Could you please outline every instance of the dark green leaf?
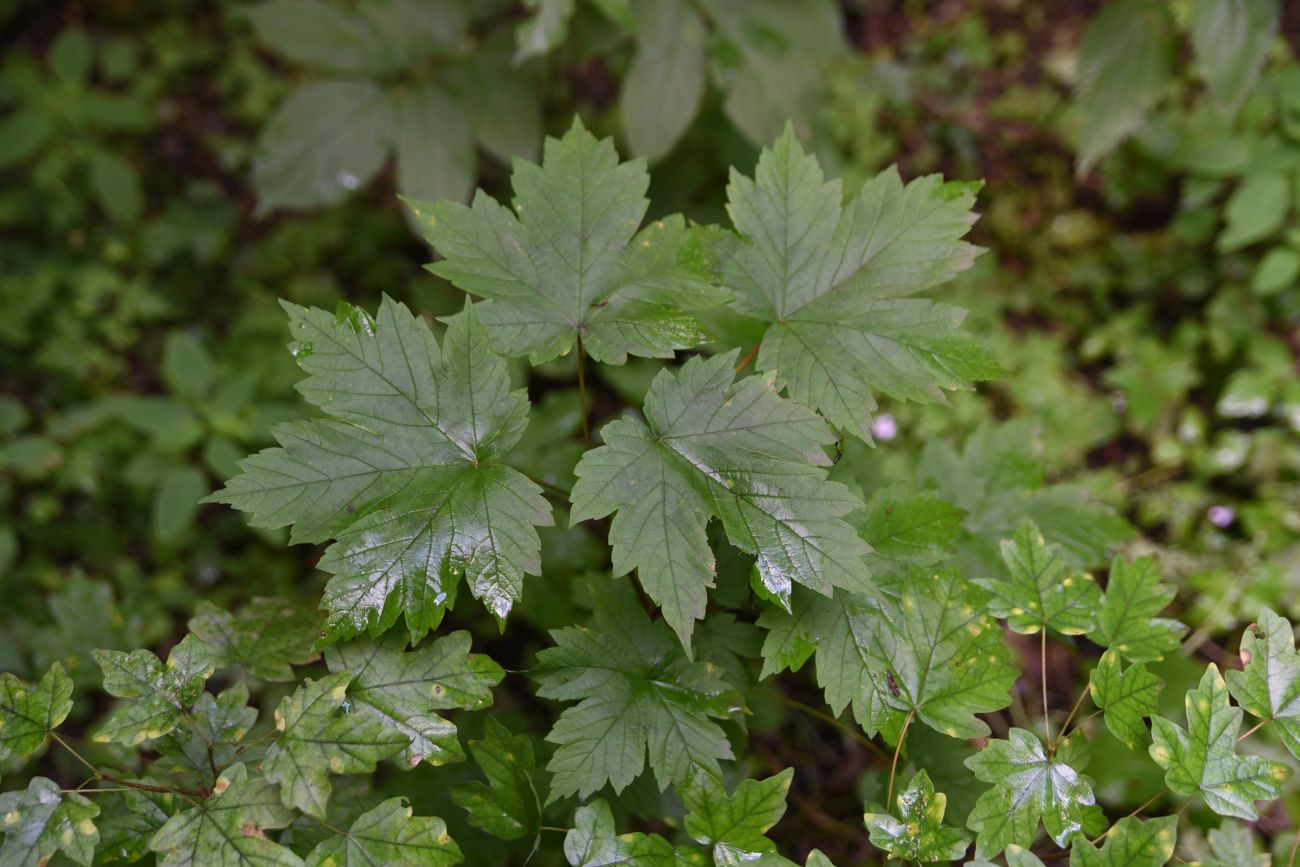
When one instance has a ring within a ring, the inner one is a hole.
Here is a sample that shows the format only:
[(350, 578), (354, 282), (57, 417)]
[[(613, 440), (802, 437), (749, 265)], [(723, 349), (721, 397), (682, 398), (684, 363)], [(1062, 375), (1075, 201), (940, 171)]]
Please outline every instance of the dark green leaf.
[(389, 799), (357, 818), (345, 835), (332, 837), (316, 847), (308, 857), (307, 864), (311, 867), (374, 867), (379, 864), (394, 867), (446, 867), (463, 862), (461, 850), (449, 836), (444, 821), (435, 817), (416, 817), (405, 798), (398, 797)]
[(509, 840), (531, 835), (535, 846), (540, 830), (541, 806), (535, 782), (536, 767), (532, 741), (525, 735), (514, 735), (502, 725), (490, 717), (485, 720), (485, 735), (483, 741), (470, 742), (470, 750), (489, 783), (473, 782), (454, 786), (451, 793), (453, 801), (468, 811), (471, 824), (499, 838)]
[(199, 601), (195, 615), (188, 621), (188, 628), (203, 641), (219, 665), (240, 665), (252, 676), (269, 681), (289, 681), (294, 679), (292, 665), (306, 665), (320, 656), (313, 648), (319, 632), (317, 615), (310, 610), (280, 598), (254, 598), (235, 614), (229, 613), (204, 600)]
[(34, 752), (44, 744), (48, 734), (66, 719), (73, 706), (72, 696), (73, 685), (61, 663), (52, 664), (40, 681), (33, 687), (10, 673), (0, 674), (0, 758), (9, 755), (26, 756)]
[(1143, 718), (1154, 716), (1157, 712), (1159, 696), (1163, 688), (1163, 681), (1150, 672), (1141, 664), (1133, 664), (1123, 671), (1116, 650), (1109, 650), (1104, 654), (1090, 675), (1090, 689), (1093, 701), (1104, 711), (1105, 722), (1110, 731), (1131, 749), (1136, 749), (1147, 739), (1148, 733)]
[(180, 723), (184, 710), (194, 704), (202, 693), (204, 684), (216, 667), (207, 649), (196, 636), (187, 635), (171, 652), (165, 665), (149, 651), (137, 650), (129, 653), (96, 649), (94, 656), (104, 674), (103, 688), (112, 695), (129, 700), (120, 704), (95, 734), (95, 740), (103, 742), (116, 741), (130, 746), (165, 735)]

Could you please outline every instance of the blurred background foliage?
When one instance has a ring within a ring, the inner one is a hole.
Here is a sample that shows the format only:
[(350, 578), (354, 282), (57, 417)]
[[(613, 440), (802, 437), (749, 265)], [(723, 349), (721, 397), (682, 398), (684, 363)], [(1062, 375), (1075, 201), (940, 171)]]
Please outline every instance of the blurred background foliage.
[[(788, 120), (850, 189), (894, 161), (908, 178), (930, 172), (985, 181), (974, 240), (990, 249), (945, 295), (972, 310), (970, 330), (984, 336), (1009, 375), (943, 407), (900, 405), (877, 421), (877, 448), (848, 441), (854, 479), (865, 491), (919, 477), (972, 514), (959, 562), (978, 571), (993, 542), (1027, 514), (1095, 567), (1106, 550), (1156, 551), (1194, 637), (1161, 672), (1175, 701), (1199, 670), (1185, 657), (1228, 655), (1215, 641), (1253, 618), (1263, 603), (1300, 618), (1300, 5), (1283, 3), (1276, 19), (1211, 21), (1199, 2), (982, 0), (272, 0), (260, 3), (146, 0), (0, 0), (0, 550), (0, 668), (30, 678), (60, 659), (84, 689), (95, 684), (89, 649), (168, 645), (178, 638), (200, 599), (235, 608), (255, 596), (282, 595), (314, 608), (322, 584), (312, 548), (286, 546), (286, 534), (249, 529), (238, 512), (197, 502), (235, 472), (235, 459), (270, 442), (268, 426), (303, 413), (278, 298), (328, 307), (341, 298), (372, 307), (384, 291), (433, 317), (458, 310), (461, 294), (422, 269), (430, 251), (411, 229), (397, 196), (468, 198), (475, 186), (505, 197), (510, 159), (536, 157), (543, 134), (563, 131), (574, 116), (652, 163), (654, 209), (721, 222), (728, 165), (745, 168)], [(776, 833), (792, 854), (808, 836), (852, 864), (867, 850), (855, 816), (882, 781), (843, 733), (776, 702), (770, 684), (751, 689), (751, 735), (774, 769), (800, 763), (790, 816)], [(546, 588), (536, 581), (506, 636), (471, 606), (452, 617), (506, 668), (526, 668), (546, 629), (578, 620), (567, 582), (604, 565), (605, 547), (578, 530), (545, 531)], [(562, 485), (581, 448), (570, 358), (534, 373), (530, 471)], [(596, 415), (642, 398), (653, 364), (598, 369)], [(1099, 793), (1121, 805), (1159, 786), (1137, 784), (1118, 744), (1093, 760)], [(721, 620), (710, 646), (741, 663), (754, 636)], [(1115, 510), (1088, 534), (1080, 533), (1079, 490)], [(781, 680), (785, 694), (821, 706), (806, 672)], [(538, 713), (527, 693), (501, 690), (501, 715)], [(1207, 50), (1206, 30), (1234, 28), (1236, 55)], [(434, 790), (421, 797), (465, 836), (455, 810)], [(1062, 652), (1053, 682), (1070, 684), (1075, 664)], [(948, 815), (962, 821), (961, 786), (934, 781), (955, 795)], [(657, 815), (658, 795), (645, 786), (646, 815)]]

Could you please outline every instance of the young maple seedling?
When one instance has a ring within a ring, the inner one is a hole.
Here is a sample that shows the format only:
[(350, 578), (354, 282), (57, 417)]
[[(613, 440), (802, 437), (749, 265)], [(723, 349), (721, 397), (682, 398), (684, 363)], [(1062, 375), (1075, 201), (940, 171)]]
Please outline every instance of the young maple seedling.
[[(1180, 815), (1137, 816), (1166, 797), (1183, 796), (1223, 816), (1252, 820), (1291, 775), (1286, 763), (1238, 751), (1244, 710), (1300, 758), (1300, 663), (1290, 622), (1267, 610), (1241, 640), (1244, 669), (1221, 676), (1213, 664), (1186, 697), (1186, 726), (1157, 714), (1162, 681), (1145, 666), (1178, 648), (1187, 627), (1160, 615), (1173, 597), (1151, 558), (1112, 560), (1105, 588), (1084, 571), (1128, 531), (1119, 518), (1043, 482), (1008, 426), (978, 430), (960, 454), (944, 444), (926, 445), (921, 487), (864, 485), (851, 464), (830, 457), (845, 436), (869, 442), (879, 398), (935, 402), (1001, 370), (961, 326), (963, 311), (918, 296), (970, 266), (978, 250), (966, 242), (977, 185), (881, 173), (848, 199), (789, 131), (761, 156), (753, 179), (734, 171), (728, 189), (731, 229), (693, 225), (677, 215), (646, 223), (648, 173), (577, 124), (546, 144), (542, 164), (516, 161), (509, 206), (480, 192), (470, 204), (409, 202), (441, 258), (430, 269), (472, 296), (437, 338), (425, 319), (387, 296), (374, 314), (344, 303), (333, 313), (285, 304), (304, 398), (322, 414), (275, 428), (276, 446), (249, 457), (214, 500), (248, 512), (255, 527), (292, 527), (290, 541), (324, 545), (324, 622), (284, 600), (256, 599), (234, 613), (204, 603), (165, 663), (147, 650), (97, 652), (107, 693), (123, 699), (93, 739), (152, 752), (152, 762), (75, 748), (57, 729), (72, 709), (72, 681), (57, 662), (35, 686), (0, 675), (0, 756), (28, 757), (52, 738), (91, 774), (73, 790), (42, 776), (0, 798), (1, 864), (41, 864), (58, 853), (86, 865), (100, 852), (169, 864), (484, 864), (511, 857), (580, 866), (790, 865), (769, 836), (799, 779), (797, 767), (752, 780), (746, 709), (769, 696), (849, 731), (876, 754), (885, 802), (868, 804), (863, 832), (885, 856), (918, 863), (1002, 857), (1009, 866), (1040, 864), (1035, 844), (1082, 865), (1162, 865), (1173, 855)], [(335, 786), (335, 777), (464, 761), (467, 753), (447, 712), (484, 710), (505, 679), (547, 703), (554, 724), (518, 734), (491, 717), (469, 751), (485, 779), (451, 786), (458, 840), (442, 817), (416, 816), (404, 797), (424, 794), (402, 774), (376, 776), (373, 786)], [(539, 594), (572, 592), (583, 621), (556, 628), (528, 671), (512, 672), (472, 649), (471, 633), (440, 628), (466, 591), (509, 631)], [(1110, 821), (1085, 770), (1102, 725), (1132, 750), (1147, 749), (1168, 787), (1119, 821)], [(569, 451), (577, 425), (522, 448), (533, 407), (506, 364), (515, 355), (538, 365), (573, 356), (583, 448)], [(662, 360), (640, 407), (617, 410), (595, 431), (588, 361), (621, 366), (632, 356)], [(571, 531), (607, 543), (600, 577), (572, 580), (544, 559), (541, 534), (566, 512)], [(1052, 702), (1047, 644), (1084, 637), (1105, 649), (1076, 699)], [(633, 804), (629, 786), (641, 778), (674, 795), (657, 833), (617, 833)], [(826, 712), (756, 682), (813, 660)], [(964, 757), (975, 804), (954, 828), (942, 782)], [(1037, 671), (1023, 671), (1003, 631), (1038, 636)], [(937, 761), (908, 750), (923, 726), (949, 745)], [(1041, 694), (1038, 719), (1011, 702), (1020, 681)], [(560, 471), (530, 462), (548, 444), (573, 457)], [(249, 700), (282, 695), (269, 719)], [(1218, 853), (1236, 840), (1229, 825), (1210, 842)], [(808, 867), (832, 863), (814, 850)]]

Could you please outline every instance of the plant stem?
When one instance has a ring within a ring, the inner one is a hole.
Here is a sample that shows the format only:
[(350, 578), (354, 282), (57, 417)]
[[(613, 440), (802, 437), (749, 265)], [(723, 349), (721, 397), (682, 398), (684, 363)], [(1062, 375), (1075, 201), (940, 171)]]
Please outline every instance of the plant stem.
[(50, 732), (51, 737), (91, 771), (95, 779), (101, 779), (130, 789), (188, 796), (204, 799), (210, 794), (206, 791), (185, 789), (139, 783), (119, 778), (102, 771), (90, 762), (76, 750), (61, 736), (54, 732)]
[[(1131, 817), (1135, 816), (1167, 793), (1168, 789), (1164, 788), (1141, 805), (1128, 814), (1125, 818)], [(1093, 845), (1097, 845), (1103, 841), (1111, 832), (1115, 826), (1113, 822), (1108, 829), (1092, 841)]]
[(1261, 721), (1240, 735), (1237, 739), (1238, 744), (1252, 734), (1271, 722), (1274, 719), (1271, 717)]
[(577, 366), (577, 377), (581, 411), (581, 420), (584, 445), (590, 449), (591, 441), (588, 416), (589, 412), (585, 380), (585, 351), (581, 334), (579, 333), (576, 338)]
[(761, 347), (761, 339), (743, 359), (739, 362), (735, 368), (735, 373), (738, 374), (743, 371), (746, 366), (756, 357)]
[(91, 771), (92, 775), (97, 779), (101, 777), (98, 768), (86, 759), (61, 736), (51, 730), (50, 736), (82, 764)]
[(1081, 707), (1083, 702), (1090, 694), (1090, 690), (1086, 687), (1081, 693), (1067, 717), (1061, 728), (1061, 739), (1064, 740), (1068, 733), (1070, 724)]
[(908, 714), (902, 727), (894, 753), (892, 761), (885, 805), (886, 810), (892, 810), (892, 794), (894, 786), (897, 764), (901, 750), (904, 741), (911, 722), (915, 714), (915, 707)]
[(1296, 864), (1297, 852), (1300, 852), (1300, 830), (1297, 830), (1296, 839), (1291, 849), (1287, 867), (1292, 867)]
[(543, 488), (546, 492), (565, 497), (566, 503), (572, 492), (567, 489), (525, 472), (519, 471), (527, 478), (534, 483)]
[(882, 750), (879, 746), (852, 727), (845, 724), (831, 715), (811, 706), (785, 695), (777, 690), (768, 690), (769, 694), (781, 702), (810, 716), (835, 727), (841, 730), (861, 745), (867, 748), (881, 758), (889, 758), (889, 754)]
[(1053, 745), (1050, 722), (1047, 689), (1046, 646), (1047, 630), (1045, 624), (1040, 631), (1040, 669), (1043, 710), (1043, 720), (1045, 735), (1049, 748)]

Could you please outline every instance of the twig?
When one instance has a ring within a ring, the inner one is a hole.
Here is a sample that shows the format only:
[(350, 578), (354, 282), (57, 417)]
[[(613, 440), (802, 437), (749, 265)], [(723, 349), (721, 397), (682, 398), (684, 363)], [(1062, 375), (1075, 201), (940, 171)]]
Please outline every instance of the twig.
[(894, 751), (887, 791), (887, 796), (885, 804), (886, 811), (891, 810), (893, 789), (894, 787), (897, 764), (901, 750), (904, 741), (911, 722), (915, 714), (915, 708), (909, 711), (902, 728)]
[(1052, 743), (1047, 690), (1046, 645), (1047, 630), (1045, 624), (1040, 631), (1040, 669), (1043, 710), (1043, 721), (1045, 737), (1050, 749)]
[(1296, 839), (1291, 849), (1287, 867), (1292, 867), (1296, 864), (1297, 852), (1300, 851), (1300, 830), (1297, 830)]
[(852, 727), (847, 725), (836, 718), (816, 708), (794, 699), (775, 689), (771, 689), (766, 691), (778, 700), (787, 705), (823, 722), (833, 726), (842, 731), (861, 745), (867, 748), (881, 758), (889, 759), (889, 755), (871, 740)]
[[(1163, 796), (1168, 793), (1169, 789), (1165, 788), (1128, 814), (1123, 818), (1127, 818), (1135, 816)], [(1116, 823), (1112, 823), (1110, 827), (1092, 841), (1093, 845), (1101, 843), (1111, 832), (1115, 827)], [(1185, 802), (1184, 809), (1187, 806)]]
[(1272, 717), (1261, 721), (1243, 733), (1237, 738), (1237, 742), (1239, 743), (1258, 730), (1274, 720)]
[(590, 449), (591, 443), (588, 415), (589, 411), (585, 380), (585, 351), (581, 334), (580, 332), (576, 338), (578, 392), (580, 400), (582, 430), (584, 445)]
[(1069, 728), (1070, 724), (1081, 707), (1083, 702), (1090, 694), (1090, 688), (1085, 687), (1061, 727), (1061, 741), (1065, 740), (1069, 732)]
[(735, 373), (738, 374), (743, 371), (746, 366), (756, 357), (762, 345), (760, 340), (743, 359), (739, 362), (735, 368)]

